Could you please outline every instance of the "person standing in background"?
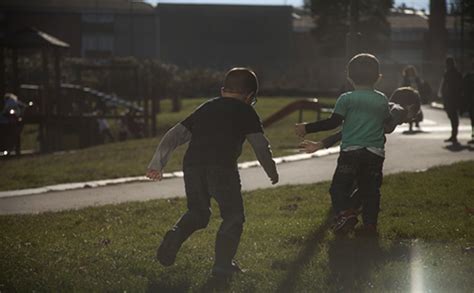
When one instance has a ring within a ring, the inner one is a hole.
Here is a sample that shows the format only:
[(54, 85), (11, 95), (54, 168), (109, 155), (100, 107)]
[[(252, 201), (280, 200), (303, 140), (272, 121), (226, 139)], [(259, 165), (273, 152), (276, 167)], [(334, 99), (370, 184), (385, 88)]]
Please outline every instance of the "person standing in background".
[(467, 73), (465, 75), (463, 80), (464, 102), (469, 113), (471, 122), (471, 140), (468, 141), (468, 144), (474, 144), (474, 59), (472, 59), (471, 62), (471, 70)]
[(444, 142), (450, 142), (453, 144), (459, 144), (457, 138), (459, 122), (459, 112), (461, 107), (462, 97), (462, 93), (463, 79), (462, 75), (457, 68), (455, 61), (453, 57), (447, 57), (446, 60), (446, 70), (443, 77), (440, 88), (439, 93), (443, 100), (445, 110), (451, 123), (451, 136)]

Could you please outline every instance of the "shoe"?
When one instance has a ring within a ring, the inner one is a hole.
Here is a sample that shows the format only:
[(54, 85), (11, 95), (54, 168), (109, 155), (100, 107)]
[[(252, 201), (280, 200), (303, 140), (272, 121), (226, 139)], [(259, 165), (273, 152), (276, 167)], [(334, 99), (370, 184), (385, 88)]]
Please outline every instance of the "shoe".
[(168, 231), (165, 235), (157, 251), (157, 260), (164, 266), (170, 266), (175, 263), (176, 256), (180, 248), (182, 243), (179, 230), (178, 229), (174, 229)]
[(474, 138), (472, 139), (466, 143), (470, 144), (474, 144)]
[(362, 228), (354, 230), (357, 237), (358, 237), (377, 238), (379, 234), (378, 234), (376, 225), (374, 224), (365, 224)]
[(345, 233), (349, 232), (354, 229), (354, 228), (358, 222), (357, 215), (353, 210), (345, 210), (347, 211), (343, 211), (335, 218), (335, 222), (332, 227), (332, 228), (335, 233)]
[(212, 276), (219, 278), (228, 278), (232, 276), (233, 274), (237, 273), (241, 273), (245, 272), (245, 271), (241, 269), (235, 260), (232, 260), (230, 265), (229, 266), (225, 266), (215, 265), (214, 266), (212, 270)]
[(455, 142), (458, 140), (456, 139), (457, 138), (451, 137), (443, 141), (446, 142)]

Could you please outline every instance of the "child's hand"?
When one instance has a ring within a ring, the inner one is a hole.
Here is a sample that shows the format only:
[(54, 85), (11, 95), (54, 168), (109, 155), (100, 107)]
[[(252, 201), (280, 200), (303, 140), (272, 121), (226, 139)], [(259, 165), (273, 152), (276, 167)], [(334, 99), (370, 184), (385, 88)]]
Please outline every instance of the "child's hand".
[(295, 131), (296, 135), (300, 137), (304, 137), (306, 134), (306, 128), (305, 130), (306, 123), (299, 123), (295, 124)]
[(299, 144), (300, 152), (312, 153), (324, 148), (324, 146), (322, 142), (317, 142), (306, 140), (304, 140)]
[(147, 177), (152, 180), (156, 180), (161, 181), (162, 177), (162, 172), (157, 170), (149, 169), (148, 169), (146, 174), (146, 178)]

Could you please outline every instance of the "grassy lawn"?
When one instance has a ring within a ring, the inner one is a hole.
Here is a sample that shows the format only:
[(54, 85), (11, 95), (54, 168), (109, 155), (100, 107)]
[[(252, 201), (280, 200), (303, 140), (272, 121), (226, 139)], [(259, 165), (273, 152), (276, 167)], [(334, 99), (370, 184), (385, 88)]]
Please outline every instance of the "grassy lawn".
[[(162, 136), (169, 128), (192, 112), (204, 99), (183, 100), (183, 110), (178, 113), (172, 113), (169, 100), (163, 102), (163, 112), (157, 116), (158, 131), (159, 135), (155, 138), (150, 138), (107, 144), (71, 152), (67, 152), (12, 159), (1, 161), (3, 171), (0, 180), (0, 190), (11, 190), (63, 183), (143, 175), (151, 157)], [(292, 154), (299, 140), (294, 134), (292, 126), (298, 121), (298, 113), (296, 112), (266, 129), (266, 133), (271, 142), (276, 156)], [(297, 98), (260, 98), (256, 106), (257, 111), (263, 119), (274, 113)], [(187, 146), (182, 146), (176, 150), (165, 171), (174, 171), (181, 170), (182, 158)], [(248, 144), (245, 144), (240, 161), (255, 160), (253, 152)], [(303, 116), (305, 120), (311, 121), (316, 119), (316, 112), (306, 111)], [(322, 101), (331, 105), (335, 101), (327, 99)], [(32, 129), (26, 129), (31, 133)]]
[[(245, 193), (246, 223), (237, 258), (248, 272), (236, 276), (228, 286), (228, 291), (239, 292), (473, 292), (474, 255), (472, 249), (465, 249), (474, 245), (474, 219), (471, 210), (474, 206), (474, 188), (472, 181), (473, 161), (432, 169), (422, 173), (405, 173), (387, 176), (384, 181), (378, 240), (358, 238), (353, 235), (337, 240), (329, 229), (329, 208), (328, 183), (296, 186), (287, 186)], [(185, 200), (173, 199), (105, 206), (65, 212), (17, 216), (0, 216), (1, 239), (0, 244), (0, 291), (97, 291), (212, 292), (214, 284), (208, 279), (212, 263), (214, 240), (219, 223), (216, 205), (209, 228), (196, 233), (184, 244), (174, 266), (167, 268), (160, 266), (154, 259), (155, 251), (164, 233), (185, 210)]]

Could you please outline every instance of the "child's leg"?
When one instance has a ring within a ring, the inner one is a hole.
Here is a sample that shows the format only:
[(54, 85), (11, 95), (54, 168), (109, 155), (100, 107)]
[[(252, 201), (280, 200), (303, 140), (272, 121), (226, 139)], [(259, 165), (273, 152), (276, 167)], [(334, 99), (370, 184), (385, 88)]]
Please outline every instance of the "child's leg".
[(243, 224), (245, 220), (243, 202), (241, 194), (241, 188), (240, 177), (237, 169), (227, 168), (215, 167), (209, 169), (208, 177), (209, 189), (212, 195), (216, 200), (219, 206), (221, 217), (223, 220), (217, 233), (215, 248), (215, 262), (213, 271), (220, 273), (231, 273), (233, 269), (232, 265), (232, 261), (237, 251), (243, 229)]
[(157, 252), (157, 258), (163, 265), (168, 266), (174, 263), (177, 254), (183, 242), (194, 232), (207, 226), (211, 214), (210, 209), (210, 196), (207, 189), (206, 174), (205, 168), (187, 168), (184, 172), (184, 178), (188, 209), (185, 214), (181, 217), (172, 229), (167, 232)]
[(339, 156), (337, 165), (336, 170), (331, 183), (330, 192), (332, 203), (333, 208), (336, 215), (344, 211), (348, 210), (352, 208), (352, 203), (350, 199), (350, 196), (353, 192), (356, 180), (357, 168), (358, 170), (357, 161), (357, 154), (361, 151), (357, 150), (358, 151), (351, 151), (347, 152), (341, 151)]
[(364, 161), (361, 165), (360, 173), (358, 177), (359, 187), (363, 196), (363, 221), (364, 225), (372, 225), (376, 226), (380, 207), (380, 189), (383, 177), (382, 172), (384, 158), (376, 155), (368, 151), (365, 151), (365, 155)]

